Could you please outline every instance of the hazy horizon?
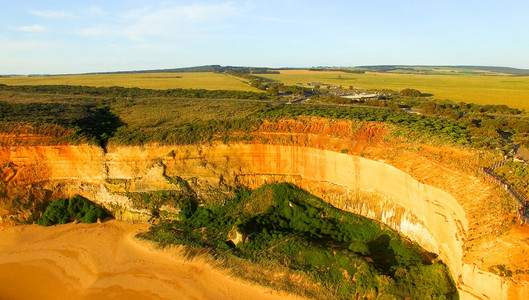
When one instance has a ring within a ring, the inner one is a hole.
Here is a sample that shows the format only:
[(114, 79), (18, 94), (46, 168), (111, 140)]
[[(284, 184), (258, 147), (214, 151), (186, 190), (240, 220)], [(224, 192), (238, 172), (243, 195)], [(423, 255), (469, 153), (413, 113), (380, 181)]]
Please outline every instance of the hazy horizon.
[(209, 65), (191, 66), (160, 68), (154, 69), (150, 68), (142, 69), (118, 70), (111, 71), (103, 70), (90, 72), (68, 73), (38, 73), (16, 74), (15, 73), (9, 74), (0, 74), (0, 76), (52, 76), (75, 75), (105, 74), (120, 73), (128, 73), (157, 71), (164, 72), (170, 70), (188, 69), (206, 67), (214, 66), (239, 68), (255, 68), (257, 69), (262, 68), (274, 70), (303, 69), (314, 69), (323, 68), (336, 69), (372, 67), (427, 67), (431, 67), (435, 68), (439, 67), (456, 68), (473, 68), (477, 69), (482, 68), (502, 68), (526, 71), (529, 71), (529, 69), (509, 67), (507, 66), (486, 66), (464, 65), (402, 65), (398, 64), (386, 65), (338, 66), (317, 66), (291, 67), (287, 66), (277, 67), (242, 65), (234, 66), (236, 65), (226, 65), (213, 64)]
[(70, 74), (179, 68), (208, 65), (306, 68), (316, 66), (415, 65), (442, 66), (496, 66), (529, 69), (529, 40), (523, 38), (529, 21), (525, 16), (529, 13), (529, 3), (522, 1), (509, 1), (500, 3), (495, 1), (407, 1), (336, 1), (325, 3), (318, 1), (265, 1), (116, 1), (95, 0), (88, 3), (60, 0), (11, 2), (0, 0), (3, 5), (0, 35), (0, 74)]

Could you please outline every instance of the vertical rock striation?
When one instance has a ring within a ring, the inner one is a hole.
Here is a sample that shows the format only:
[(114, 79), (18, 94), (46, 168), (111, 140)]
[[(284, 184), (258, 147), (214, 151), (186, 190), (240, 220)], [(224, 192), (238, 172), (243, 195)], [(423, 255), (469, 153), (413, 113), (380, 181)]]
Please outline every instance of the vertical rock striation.
[(422, 183), (405, 172), (385, 163), (343, 153), (310, 147), (266, 144), (226, 144), (163, 147), (159, 145), (133, 146), (109, 146), (106, 153), (96, 146), (42, 146), (0, 147), (0, 164), (2, 168), (2, 185), (0, 191), (2, 206), (0, 213), (5, 221), (16, 209), (10, 206), (10, 199), (27, 197), (43, 190), (48, 191), (45, 201), (57, 196), (83, 195), (112, 209), (118, 218), (146, 220), (150, 212), (134, 207), (125, 192), (135, 192), (178, 189), (177, 185), (166, 179), (177, 177), (186, 180), (204, 201), (216, 196), (211, 190), (222, 190), (223, 186), (243, 185), (253, 188), (272, 182), (290, 181), (327, 201), (338, 208), (381, 221), (415, 241), (427, 250), (436, 253), (448, 265), (463, 299), (520, 299), (529, 292), (527, 282), (515, 284), (463, 262), (469, 224), (465, 211), (456, 198), (441, 189)]

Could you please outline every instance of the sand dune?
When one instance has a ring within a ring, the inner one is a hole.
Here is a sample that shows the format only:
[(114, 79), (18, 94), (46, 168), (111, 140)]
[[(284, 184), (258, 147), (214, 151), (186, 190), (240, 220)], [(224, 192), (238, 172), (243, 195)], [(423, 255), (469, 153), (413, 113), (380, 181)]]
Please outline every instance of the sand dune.
[(158, 250), (133, 239), (133, 235), (148, 228), (146, 224), (136, 224), (114, 221), (110, 221), (102, 224), (69, 224), (45, 228), (35, 225), (8, 227), (0, 227), (0, 299), (185, 299), (274, 299), (297, 298), (235, 279), (199, 260), (187, 261), (174, 250)]

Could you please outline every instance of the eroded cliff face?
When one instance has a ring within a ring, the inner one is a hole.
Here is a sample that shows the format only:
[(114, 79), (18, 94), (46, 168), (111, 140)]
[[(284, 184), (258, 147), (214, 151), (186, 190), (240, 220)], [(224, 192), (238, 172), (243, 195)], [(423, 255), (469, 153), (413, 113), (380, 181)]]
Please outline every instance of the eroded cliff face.
[[(461, 153), (454, 149), (426, 148), (410, 148), (408, 144), (390, 147), (387, 141), (383, 141), (383, 127), (366, 124), (360, 128), (346, 122), (331, 125), (324, 119), (305, 124), (293, 121), (280, 124), (266, 122), (256, 133), (257, 141), (250, 143), (174, 146), (149, 145), (138, 147), (109, 145), (106, 153), (96, 146), (40, 146), (4, 147), (0, 149), (0, 165), (2, 169), (2, 185), (0, 189), (2, 208), (0, 214), (6, 223), (13, 215), (19, 220), (32, 218), (11, 201), (16, 198), (20, 205), (37, 205), (54, 198), (79, 194), (102, 204), (114, 212), (117, 218), (146, 221), (151, 213), (133, 202), (127, 193), (169, 190), (178, 191), (185, 189), (174, 178), (187, 182), (192, 190), (204, 201), (213, 201), (230, 193), (230, 186), (243, 185), (254, 188), (270, 182), (289, 181), (321, 197), (338, 208), (378, 220), (399, 231), (428, 250), (437, 254), (449, 267), (463, 298), (500, 299), (523, 298), (529, 291), (529, 287), (524, 277), (506, 279), (486, 271), (489, 258), (472, 251), (490, 240), (478, 229), (480, 222), (500, 222), (495, 215), (480, 216), (475, 202), (490, 203), (485, 201), (492, 191), (483, 180), (450, 166), (455, 155), (459, 157), (459, 162), (474, 158), (471, 153)], [(440, 151), (453, 153), (446, 162), (431, 157), (438, 157)], [(171, 206), (164, 206), (162, 210), (176, 212)]]

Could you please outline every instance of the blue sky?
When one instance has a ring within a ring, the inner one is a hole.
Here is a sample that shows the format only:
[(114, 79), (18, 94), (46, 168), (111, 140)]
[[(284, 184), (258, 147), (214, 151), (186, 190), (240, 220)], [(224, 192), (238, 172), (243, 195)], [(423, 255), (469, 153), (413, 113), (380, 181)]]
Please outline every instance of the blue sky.
[(168, 68), (215, 64), (225, 65), (283, 67), (346, 66), (385, 64), (442, 65), (484, 65), (529, 68), (529, 1), (490, 0), (428, 1), (402, 0), (323, 1), (277, 0), (221, 1), (69, 0), (11, 1), (0, 0), (0, 74), (49, 74)]

